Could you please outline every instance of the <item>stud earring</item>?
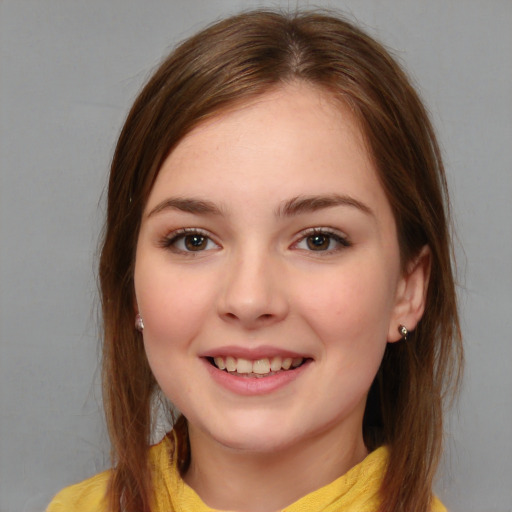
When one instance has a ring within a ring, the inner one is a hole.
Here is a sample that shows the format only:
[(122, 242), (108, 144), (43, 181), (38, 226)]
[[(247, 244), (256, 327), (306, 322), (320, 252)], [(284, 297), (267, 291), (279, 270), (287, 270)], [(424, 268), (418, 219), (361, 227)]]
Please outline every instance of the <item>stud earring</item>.
[(142, 332), (144, 328), (144, 323), (142, 318), (140, 314), (137, 314), (135, 318), (135, 327), (137, 331)]
[(398, 331), (400, 334), (403, 340), (406, 341), (409, 333), (408, 329), (403, 325), (401, 323), (398, 327)]

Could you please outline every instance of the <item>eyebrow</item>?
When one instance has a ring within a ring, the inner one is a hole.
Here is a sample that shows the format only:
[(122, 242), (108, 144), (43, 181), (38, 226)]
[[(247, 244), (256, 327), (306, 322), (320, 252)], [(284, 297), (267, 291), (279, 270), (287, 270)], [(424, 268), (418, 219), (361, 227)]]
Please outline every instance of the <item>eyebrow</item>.
[(161, 202), (148, 213), (147, 217), (150, 217), (158, 213), (168, 209), (173, 209), (194, 214), (198, 214), (221, 215), (222, 213), (221, 209), (212, 202), (207, 200), (202, 200), (190, 198), (172, 197)]
[[(374, 213), (370, 207), (358, 200), (348, 195), (331, 194), (325, 195), (297, 196), (284, 202), (276, 211), (276, 217), (289, 217), (333, 207), (340, 206), (347, 206), (355, 208), (368, 215), (375, 217)], [(223, 215), (222, 210), (213, 202), (206, 200), (190, 198), (176, 197), (172, 197), (166, 199), (153, 208), (147, 215), (148, 218), (161, 212), (170, 209), (182, 211), (187, 213), (207, 215)]]
[(347, 206), (355, 208), (368, 215), (375, 217), (373, 210), (368, 206), (360, 201), (348, 195), (330, 194), (328, 195), (322, 195), (300, 196), (295, 197), (283, 203), (277, 210), (276, 215), (287, 217), (312, 212), (323, 209), (339, 206)]

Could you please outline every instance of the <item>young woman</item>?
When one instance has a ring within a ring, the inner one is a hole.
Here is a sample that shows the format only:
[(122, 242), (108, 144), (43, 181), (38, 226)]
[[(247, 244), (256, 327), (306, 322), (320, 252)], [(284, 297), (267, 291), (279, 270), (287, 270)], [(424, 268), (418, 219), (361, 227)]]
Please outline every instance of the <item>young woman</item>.
[[(135, 102), (120, 137), (111, 169), (106, 227), (100, 266), (104, 323), (104, 400), (113, 448), (113, 469), (59, 493), (47, 511), (150, 512), (228, 510), (247, 512), (303, 511), (429, 512), (446, 510), (432, 494), (432, 484), (441, 452), (443, 397), (455, 387), (460, 373), (462, 353), (451, 262), (446, 183), (439, 150), (427, 114), (404, 73), (380, 45), (343, 19), (316, 13), (282, 14), (258, 11), (235, 16), (216, 24), (180, 45), (158, 69)], [(161, 442), (150, 448), (155, 398), (161, 391), (180, 412), (173, 429)]]

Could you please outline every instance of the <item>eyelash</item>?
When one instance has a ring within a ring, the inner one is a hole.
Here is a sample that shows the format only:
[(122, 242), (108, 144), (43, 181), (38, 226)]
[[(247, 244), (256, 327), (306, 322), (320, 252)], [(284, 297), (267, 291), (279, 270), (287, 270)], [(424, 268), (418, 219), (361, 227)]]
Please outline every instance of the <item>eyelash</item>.
[(331, 254), (349, 247), (352, 245), (348, 238), (340, 232), (331, 228), (317, 227), (303, 231), (301, 234), (301, 238), (292, 245), (298, 248), (299, 244), (305, 241), (310, 237), (317, 236), (322, 236), (327, 238), (330, 246), (332, 240), (339, 245), (333, 249), (319, 250), (315, 251), (314, 249), (302, 249), (308, 252), (317, 252), (321, 254)]
[[(291, 248), (296, 248), (307, 252), (329, 254), (339, 251), (352, 245), (346, 236), (339, 232), (331, 228), (315, 227), (304, 231), (300, 233), (300, 238), (292, 244)], [(203, 238), (206, 242), (206, 248), (209, 243), (214, 243), (218, 248), (218, 245), (212, 238), (208, 232), (198, 228), (182, 228), (172, 232), (161, 240), (159, 245), (163, 248), (168, 249), (176, 253), (191, 255), (199, 252), (203, 252), (208, 249), (200, 249), (196, 251), (192, 250), (187, 250), (176, 247), (177, 241), (184, 240), (188, 236), (197, 236)], [(317, 250), (298, 247), (301, 243), (314, 236), (321, 236), (327, 239), (329, 248), (333, 240), (338, 245), (337, 247)]]
[(218, 245), (212, 238), (208, 232), (198, 228), (181, 228), (171, 233), (163, 238), (160, 243), (161, 247), (168, 249), (174, 252), (182, 254), (193, 255), (198, 252), (204, 252), (201, 250), (196, 251), (190, 250), (185, 250), (177, 247), (176, 245), (179, 240), (184, 239), (188, 236), (196, 236), (204, 238), (207, 244), (211, 242), (218, 246)]

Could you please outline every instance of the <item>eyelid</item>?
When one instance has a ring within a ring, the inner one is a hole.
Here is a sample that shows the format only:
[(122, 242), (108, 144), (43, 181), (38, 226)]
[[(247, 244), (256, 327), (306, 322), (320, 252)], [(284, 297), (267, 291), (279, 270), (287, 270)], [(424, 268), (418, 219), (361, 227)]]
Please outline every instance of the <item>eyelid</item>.
[(207, 249), (200, 251), (189, 251), (181, 250), (173, 245), (181, 238), (183, 238), (188, 235), (199, 235), (205, 237), (219, 248), (222, 246), (216, 241), (214, 236), (209, 232), (201, 228), (186, 227), (188, 228), (179, 228), (168, 233), (159, 240), (159, 246), (179, 254), (183, 254), (197, 256), (199, 253), (211, 251), (213, 249)]
[(308, 228), (300, 232), (296, 241), (292, 244), (292, 248), (297, 248), (298, 244), (305, 240), (308, 237), (317, 234), (325, 235), (329, 236), (339, 244), (339, 247), (322, 251), (316, 251), (310, 250), (306, 252), (317, 253), (320, 255), (331, 254), (342, 249), (350, 247), (352, 243), (347, 235), (343, 231), (330, 227), (314, 227), (312, 228)]

